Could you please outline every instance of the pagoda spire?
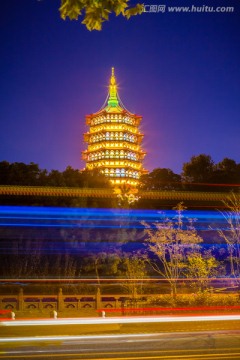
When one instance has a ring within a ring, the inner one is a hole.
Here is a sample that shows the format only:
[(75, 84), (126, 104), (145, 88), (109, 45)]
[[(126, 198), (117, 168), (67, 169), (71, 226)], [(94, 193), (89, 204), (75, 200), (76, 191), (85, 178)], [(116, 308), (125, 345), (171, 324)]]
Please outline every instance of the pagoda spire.
[(114, 67), (112, 67), (112, 72), (110, 80), (109, 89), (109, 95), (108, 102), (108, 106), (113, 107), (117, 107), (119, 104), (117, 90), (116, 80), (114, 72)]

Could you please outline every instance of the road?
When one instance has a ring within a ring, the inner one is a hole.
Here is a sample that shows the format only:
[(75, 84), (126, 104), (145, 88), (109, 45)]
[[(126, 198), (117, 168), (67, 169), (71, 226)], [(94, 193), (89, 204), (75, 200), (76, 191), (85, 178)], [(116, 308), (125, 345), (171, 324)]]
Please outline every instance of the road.
[[(235, 317), (218, 320), (209, 319), (209, 317), (202, 321), (195, 317), (191, 317), (182, 321), (178, 316), (176, 323), (167, 321), (171, 319), (152, 318), (152, 323), (150, 318), (141, 318), (146, 323), (140, 322), (140, 318), (131, 319), (108, 319), (112, 327), (114, 322), (127, 321), (117, 330), (103, 328), (103, 319), (89, 320), (96, 323), (95, 334), (81, 335), (67, 335), (70, 331), (66, 324), (52, 325), (24, 325), (0, 326), (1, 337), (0, 342), (0, 359), (17, 359), (21, 360), (30, 359), (94, 360), (114, 359), (119, 360), (148, 360), (161, 359), (176, 360), (193, 359), (197, 360), (204, 359), (240, 359), (240, 320)], [(23, 336), (19, 337), (15, 335), (7, 336), (9, 329), (21, 330)], [(75, 333), (78, 326), (79, 332), (83, 332), (86, 325), (75, 325), (71, 325)], [(51, 329), (52, 335), (36, 335), (40, 329), (47, 331)], [(163, 331), (158, 330), (164, 325)], [(55, 329), (59, 330), (57, 335)], [(134, 323), (137, 319), (138, 323)]]

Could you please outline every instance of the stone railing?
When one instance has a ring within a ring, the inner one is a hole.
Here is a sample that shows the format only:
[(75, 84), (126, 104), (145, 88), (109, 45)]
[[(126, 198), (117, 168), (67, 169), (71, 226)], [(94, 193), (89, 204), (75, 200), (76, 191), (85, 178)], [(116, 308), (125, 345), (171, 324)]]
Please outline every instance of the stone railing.
[[(99, 287), (96, 294), (68, 295), (64, 295), (60, 287), (57, 295), (24, 295), (22, 288), (17, 295), (0, 295), (0, 315), (6, 317), (6, 313), (21, 314), (20, 316), (28, 316), (28, 314), (39, 316), (53, 316), (54, 311), (63, 316), (94, 316), (105, 313), (112, 314), (113, 316), (124, 315), (138, 315), (170, 314), (192, 311), (196, 312), (199, 305), (179, 305), (176, 307), (169, 303), (167, 304), (165, 299), (165, 305), (160, 305), (156, 303), (156, 294), (133, 295), (123, 294), (101, 294)], [(212, 302), (207, 305), (200, 305), (199, 311), (240, 311), (239, 298), (239, 294), (234, 292), (226, 294), (212, 294)], [(195, 294), (179, 294), (180, 298), (183, 296), (188, 297)], [(157, 297), (164, 297), (171, 295), (157, 295)]]
[[(100, 289), (98, 289), (96, 294), (92, 295), (85, 294), (79, 295), (64, 295), (61, 288), (57, 295), (24, 295), (23, 291), (21, 288), (18, 295), (0, 295), (0, 310), (28, 311), (33, 310), (48, 311), (55, 310), (60, 311), (77, 310), (81, 310), (118, 309), (124, 308), (129, 302), (133, 301), (133, 296), (125, 294), (104, 295), (100, 293)], [(134, 300), (139, 299), (139, 301), (145, 299), (152, 295), (134, 295)]]

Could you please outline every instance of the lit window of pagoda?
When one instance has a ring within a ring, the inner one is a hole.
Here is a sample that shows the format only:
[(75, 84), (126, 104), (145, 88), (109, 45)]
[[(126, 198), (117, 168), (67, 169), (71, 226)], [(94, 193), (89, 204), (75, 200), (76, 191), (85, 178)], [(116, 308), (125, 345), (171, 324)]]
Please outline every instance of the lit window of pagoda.
[(109, 178), (114, 185), (128, 184), (134, 186), (138, 185), (140, 176), (146, 172), (142, 164), (145, 154), (141, 147), (141, 143), (144, 135), (140, 132), (139, 127), (142, 117), (138, 115), (130, 113), (123, 105), (118, 95), (116, 79), (114, 73), (114, 68), (112, 68), (112, 72), (110, 80), (108, 96), (104, 105), (98, 112), (86, 116), (86, 123), (90, 130), (84, 134), (84, 140), (88, 145), (87, 150), (83, 151), (82, 156), (86, 163), (86, 169), (91, 170), (98, 169)]

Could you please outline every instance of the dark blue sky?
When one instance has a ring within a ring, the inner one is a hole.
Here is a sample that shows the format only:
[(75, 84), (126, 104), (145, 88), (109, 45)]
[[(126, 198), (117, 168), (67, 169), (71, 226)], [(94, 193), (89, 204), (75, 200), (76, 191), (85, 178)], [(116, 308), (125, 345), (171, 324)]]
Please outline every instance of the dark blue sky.
[(167, 167), (180, 174), (184, 162), (190, 161), (191, 156), (203, 153), (210, 154), (215, 162), (219, 162), (225, 157), (230, 157), (240, 163), (240, 0), (191, 0), (163, 0), (144, 2), (148, 4), (183, 5), (235, 6), (235, 13), (145, 13), (128, 21), (120, 18), (111, 17), (110, 22), (105, 23), (101, 32), (88, 32), (80, 22), (61, 21), (58, 11), (60, 0), (6, 0), (1, 5), (0, 21), (1, 27), (1, 50), (0, 65), (1, 77), (0, 100), (0, 161), (38, 163), (41, 168), (64, 170), (67, 165), (82, 169), (85, 163), (81, 160), (81, 151), (87, 148), (83, 141), (83, 132), (87, 131), (84, 115), (98, 111), (107, 96), (107, 87), (112, 66), (114, 65), (121, 99), (129, 110), (143, 116), (142, 129), (145, 135), (143, 146), (147, 152), (145, 167), (150, 170), (157, 167)]

